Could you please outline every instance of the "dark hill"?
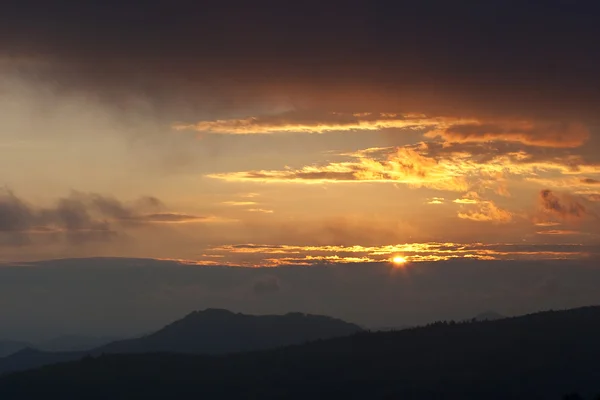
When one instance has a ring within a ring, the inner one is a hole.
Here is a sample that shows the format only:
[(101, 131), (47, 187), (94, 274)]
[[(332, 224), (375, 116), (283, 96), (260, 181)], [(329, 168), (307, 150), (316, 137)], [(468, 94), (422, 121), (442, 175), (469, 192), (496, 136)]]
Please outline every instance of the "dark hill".
[(228, 399), (249, 398), (272, 399), (338, 398), (445, 399), (561, 399), (563, 395), (578, 391), (588, 398), (600, 391), (600, 307), (588, 307), (574, 310), (547, 312), (493, 321), (455, 323), (436, 323), (426, 327), (392, 332), (365, 332), (346, 337), (321, 341), (274, 350), (222, 356), (202, 356), (165, 354), (107, 355), (10, 375), (0, 379), (0, 399), (64, 398), (183, 398)]
[(4, 357), (17, 352), (27, 347), (31, 347), (31, 344), (26, 342), (10, 340), (0, 340), (0, 357)]
[(154, 333), (140, 338), (117, 341), (83, 352), (48, 352), (30, 349), (22, 351), (0, 360), (0, 373), (30, 369), (65, 361), (78, 360), (87, 355), (97, 355), (113, 353), (155, 353), (160, 352), (206, 354), (220, 354), (269, 349), (321, 339), (350, 335), (362, 330), (358, 326), (341, 320), (323, 316), (294, 313), (283, 315), (272, 315), (258, 316), (232, 313), (226, 310), (209, 309), (193, 312), (182, 319), (174, 322)]
[(204, 311), (196, 311), (152, 334), (141, 338), (113, 342), (96, 349), (93, 353), (133, 353), (166, 352), (206, 354), (220, 354), (276, 348), (316, 340), (349, 335), (361, 331), (359, 326), (325, 316), (309, 315), (298, 313), (289, 313), (285, 315), (270, 315), (258, 316), (241, 314), (219, 309), (208, 309)]

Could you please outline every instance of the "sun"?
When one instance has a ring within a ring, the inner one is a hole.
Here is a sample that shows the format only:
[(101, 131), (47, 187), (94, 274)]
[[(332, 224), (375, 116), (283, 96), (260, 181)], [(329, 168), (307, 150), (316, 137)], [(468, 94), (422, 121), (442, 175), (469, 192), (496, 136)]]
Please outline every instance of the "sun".
[(404, 257), (400, 256), (394, 256), (392, 259), (393, 264), (400, 266), (406, 264), (408, 260)]

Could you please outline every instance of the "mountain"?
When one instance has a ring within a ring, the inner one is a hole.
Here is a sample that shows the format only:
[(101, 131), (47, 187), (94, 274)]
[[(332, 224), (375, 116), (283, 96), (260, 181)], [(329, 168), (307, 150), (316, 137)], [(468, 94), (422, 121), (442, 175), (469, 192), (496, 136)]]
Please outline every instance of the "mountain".
[(329, 317), (296, 313), (289, 313), (285, 315), (268, 315), (260, 316), (237, 314), (222, 309), (208, 309), (204, 311), (196, 311), (154, 333), (141, 338), (119, 341), (110, 343), (95, 350), (96, 353), (130, 353), (163, 352), (209, 354), (219, 354), (259, 350), (279, 347), (316, 340), (349, 335), (363, 330), (356, 325)]
[(82, 352), (50, 352), (42, 351), (31, 347), (27, 347), (6, 357), (0, 359), (0, 374), (15, 371), (20, 371), (52, 364), (69, 361), (79, 360), (88, 353)]
[(329, 317), (297, 313), (289, 313), (285, 315), (268, 315), (260, 316), (248, 315), (217, 309), (209, 309), (191, 313), (182, 319), (174, 322), (156, 332), (139, 338), (117, 341), (86, 351), (62, 352), (51, 352), (29, 349), (22, 351), (0, 360), (0, 373), (35, 368), (59, 362), (80, 359), (86, 355), (96, 355), (114, 353), (154, 353), (161, 352), (203, 354), (222, 354), (269, 349), (339, 336), (349, 335), (363, 330), (356, 325)]
[(149, 398), (192, 398), (215, 399), (257, 398), (266, 399), (344, 398), (471, 399), (560, 399), (567, 394), (578, 392), (587, 398), (600, 393), (600, 306), (561, 311), (552, 311), (493, 321), (445, 322), (394, 332), (361, 332), (354, 335), (264, 351), (215, 356), (204, 355), (156, 354), (104, 355), (0, 377), (0, 395), (3, 400), (38, 398), (52, 399)]
[(10, 340), (0, 340), (0, 357), (5, 357), (27, 347), (31, 347), (31, 344), (26, 342)]

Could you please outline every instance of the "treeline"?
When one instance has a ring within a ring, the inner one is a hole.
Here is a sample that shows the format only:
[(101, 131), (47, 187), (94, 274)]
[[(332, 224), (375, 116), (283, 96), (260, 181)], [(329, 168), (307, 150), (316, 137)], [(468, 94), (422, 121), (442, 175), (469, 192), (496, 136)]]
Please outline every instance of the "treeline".
[(220, 356), (169, 354), (106, 355), (10, 375), (0, 379), (0, 399), (134, 398), (271, 399), (339, 398), (446, 399), (593, 399), (600, 390), (600, 307), (588, 307), (574, 310), (548, 312), (495, 321), (458, 323), (440, 322), (424, 327), (392, 332), (362, 332), (349, 336), (272, 350)]

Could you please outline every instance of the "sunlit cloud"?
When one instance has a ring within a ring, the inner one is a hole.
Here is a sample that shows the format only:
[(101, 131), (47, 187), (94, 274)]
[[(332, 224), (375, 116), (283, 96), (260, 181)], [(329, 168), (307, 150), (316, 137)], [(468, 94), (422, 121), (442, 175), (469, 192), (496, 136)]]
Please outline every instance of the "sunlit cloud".
[(254, 212), (261, 213), (270, 214), (274, 213), (274, 211), (270, 209), (255, 208), (251, 208), (246, 210), (250, 212)]
[(555, 230), (549, 230), (535, 232), (538, 234), (543, 235), (577, 235), (582, 234), (581, 232), (572, 230), (561, 230), (557, 229)]
[[(237, 260), (239, 264), (275, 266), (295, 264), (306, 265), (329, 263), (352, 263), (389, 262), (395, 257), (401, 257), (408, 262), (439, 261), (462, 258), (467, 259), (492, 260), (542, 259), (575, 259), (589, 256), (598, 249), (575, 244), (557, 245), (533, 244), (514, 244), (452, 243), (432, 243), (408, 243), (395, 245), (373, 246), (310, 246), (288, 245), (246, 244), (214, 246), (210, 249), (210, 253), (222, 255), (228, 260)], [(547, 234), (564, 235), (577, 233), (555, 231)]]
[(256, 205), (257, 203), (258, 202), (250, 201), (226, 201), (221, 204), (223, 204), (231, 206), (245, 206)]
[(447, 142), (454, 143), (481, 142), (497, 141), (516, 142), (532, 146), (567, 148), (580, 147), (589, 138), (589, 129), (581, 123), (565, 122), (523, 121), (477, 121), (466, 123), (460, 122), (456, 123), (444, 124), (435, 129), (425, 133), (425, 137), (434, 138), (438, 137)]
[[(557, 153), (553, 151), (548, 154), (520, 150), (495, 148), (488, 146), (484, 148), (475, 147), (451, 146), (444, 148), (431, 143), (421, 143), (402, 147), (368, 148), (353, 152), (340, 154), (348, 160), (309, 165), (299, 168), (286, 168), (278, 170), (257, 170), (209, 174), (208, 177), (233, 182), (289, 183), (302, 184), (347, 183), (387, 183), (404, 184), (412, 188), (426, 188), (446, 191), (481, 193), (488, 191), (505, 197), (510, 196), (510, 184), (518, 180), (525, 180), (542, 186), (553, 181), (579, 185), (582, 188), (594, 186), (589, 181), (581, 181), (591, 175), (600, 174), (600, 165), (588, 162), (579, 156)], [(453, 202), (461, 204), (474, 204), (477, 199), (464, 197)]]
[(430, 199), (428, 199), (427, 204), (436, 205), (444, 204), (445, 200), (444, 198), (440, 197), (434, 197)]
[(172, 129), (179, 130), (192, 130), (205, 133), (242, 135), (251, 134), (298, 133), (322, 133), (336, 131), (373, 131), (392, 128), (409, 129), (423, 129), (440, 124), (440, 119), (431, 118), (421, 115), (386, 113), (344, 113), (334, 112), (326, 113), (310, 110), (308, 111), (290, 111), (280, 114), (261, 116), (255, 116), (237, 119), (202, 121), (192, 124), (175, 124)]
[(487, 201), (480, 200), (475, 203), (466, 203), (472, 206), (467, 210), (459, 212), (457, 217), (464, 219), (480, 222), (489, 222), (502, 224), (511, 222), (513, 219), (513, 214), (506, 210), (499, 208), (493, 201), (485, 200)]
[(468, 193), (467, 193), (461, 198), (453, 200), (453, 203), (460, 204), (477, 204), (481, 202), (481, 200), (479, 196), (476, 192), (470, 192)]
[(535, 225), (541, 227), (550, 227), (562, 225), (561, 224), (560, 222), (545, 221), (541, 221), (543, 222), (536, 222)]
[(447, 143), (483, 143), (493, 141), (521, 143), (525, 145), (555, 148), (572, 148), (581, 146), (589, 138), (589, 129), (581, 123), (531, 120), (494, 120), (448, 117), (435, 117), (418, 114), (384, 113), (363, 112), (359, 113), (321, 112), (313, 110), (295, 110), (277, 114), (231, 119), (208, 120), (190, 124), (177, 123), (172, 126), (176, 130), (192, 130), (205, 133), (242, 135), (251, 134), (296, 133), (318, 133), (348, 131), (375, 131), (394, 128), (400, 129), (423, 130), (426, 138), (438, 138)]

